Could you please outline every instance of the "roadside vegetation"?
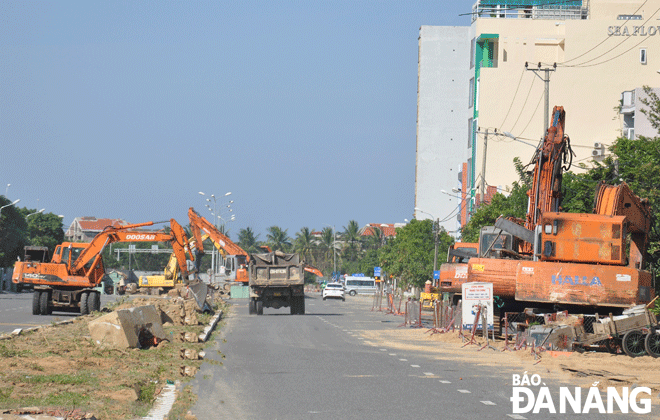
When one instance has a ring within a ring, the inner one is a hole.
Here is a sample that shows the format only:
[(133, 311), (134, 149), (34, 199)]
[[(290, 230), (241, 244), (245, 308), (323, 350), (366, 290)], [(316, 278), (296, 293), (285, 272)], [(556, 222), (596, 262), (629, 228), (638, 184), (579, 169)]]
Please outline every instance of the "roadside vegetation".
[[(210, 314), (198, 314), (199, 325), (189, 326), (165, 325), (165, 331), (171, 339), (161, 342), (158, 346), (144, 349), (116, 349), (100, 347), (92, 341), (88, 327), (90, 321), (105, 314), (99, 311), (90, 315), (78, 317), (70, 324), (49, 326), (8, 339), (0, 340), (0, 365), (6, 367), (0, 371), (0, 409), (16, 409), (22, 407), (38, 407), (45, 409), (71, 411), (75, 410), (93, 414), (100, 419), (134, 419), (146, 416), (158, 394), (166, 384), (180, 381), (184, 384), (183, 391), (177, 393), (176, 409), (170, 418), (181, 418), (194, 403), (196, 399), (185, 388), (185, 383), (191, 378), (183, 371), (196, 372), (204, 360), (183, 360), (180, 355), (183, 350), (201, 351), (207, 343), (191, 343), (176, 339), (184, 333), (200, 334), (211, 318)], [(215, 309), (224, 311), (228, 309), (220, 300), (215, 300)], [(133, 300), (124, 300), (118, 308), (131, 307)]]

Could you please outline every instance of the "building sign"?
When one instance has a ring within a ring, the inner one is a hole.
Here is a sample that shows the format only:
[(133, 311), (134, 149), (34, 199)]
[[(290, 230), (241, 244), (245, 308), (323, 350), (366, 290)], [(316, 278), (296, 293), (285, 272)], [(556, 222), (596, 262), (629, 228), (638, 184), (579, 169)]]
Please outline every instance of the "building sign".
[(609, 26), (607, 31), (609, 36), (655, 36), (656, 34), (660, 35), (660, 26)]

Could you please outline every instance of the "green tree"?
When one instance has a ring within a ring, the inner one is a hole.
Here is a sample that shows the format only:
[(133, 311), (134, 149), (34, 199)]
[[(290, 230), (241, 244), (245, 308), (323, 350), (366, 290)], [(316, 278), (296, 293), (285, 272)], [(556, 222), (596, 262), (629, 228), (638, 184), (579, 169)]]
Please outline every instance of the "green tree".
[(0, 213), (0, 267), (12, 267), (19, 257), (23, 259), (23, 247), (28, 244), (27, 231), (27, 223), (20, 210), (15, 207), (10, 200), (3, 196), (0, 196), (0, 207), (5, 206)]
[(20, 208), (19, 211), (26, 220), (27, 229), (26, 233), (27, 237), (27, 244), (35, 246), (47, 246), (51, 256), (56, 246), (64, 241), (64, 233), (62, 219), (58, 216), (52, 213), (36, 213), (35, 209)]
[(263, 251), (259, 247), (258, 236), (260, 235), (255, 235), (253, 230), (249, 227), (240, 230), (238, 236), (238, 245), (244, 250), (249, 253), (259, 253)]
[(360, 249), (360, 230), (358, 222), (354, 220), (349, 220), (348, 226), (344, 227), (343, 238), (347, 245), (345, 250), (345, 254), (346, 258), (349, 262), (353, 262), (357, 260), (359, 256), (358, 254)]
[(288, 235), (286, 229), (284, 230), (277, 226), (272, 226), (268, 228), (267, 239), (267, 243), (273, 251), (279, 250), (285, 252), (289, 251), (292, 246), (291, 239)]
[(315, 265), (316, 263), (313, 255), (313, 251), (315, 247), (315, 240), (311, 233), (311, 230), (307, 227), (303, 227), (300, 231), (296, 233), (296, 237), (294, 241), (293, 248), (294, 252), (299, 253), (305, 261), (309, 261), (310, 264)]
[[(380, 265), (386, 272), (399, 278), (403, 286), (412, 285), (422, 288), (426, 281), (432, 279), (433, 271), (433, 263), (435, 252), (435, 241), (434, 222), (428, 219), (420, 221), (414, 219), (404, 227), (397, 229), (396, 237), (386, 243), (384, 247), (380, 249), (379, 256)], [(441, 261), (445, 261), (448, 248), (454, 241), (442, 228), (438, 234), (438, 267)]]
[(527, 195), (527, 187), (516, 182), (513, 183), (512, 191), (508, 197), (500, 193), (496, 193), (492, 198), (490, 203), (479, 206), (472, 216), (467, 224), (462, 229), (462, 241), (467, 242), (478, 242), (481, 227), (493, 225), (500, 215), (507, 217), (525, 218), (528, 198)]
[(336, 258), (336, 250), (335, 237), (333, 229), (329, 227), (322, 229), (320, 241), (318, 247), (321, 253), (321, 257), (317, 263), (319, 267), (324, 273), (333, 271)]

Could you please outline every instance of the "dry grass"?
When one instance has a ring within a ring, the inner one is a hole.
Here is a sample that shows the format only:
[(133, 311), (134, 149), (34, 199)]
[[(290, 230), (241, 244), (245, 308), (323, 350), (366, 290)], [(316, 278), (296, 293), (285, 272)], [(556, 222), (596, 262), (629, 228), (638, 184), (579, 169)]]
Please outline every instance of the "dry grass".
[[(93, 414), (102, 419), (131, 419), (147, 415), (157, 394), (167, 381), (188, 380), (181, 375), (182, 367), (189, 366), (195, 371), (201, 366), (202, 360), (182, 360), (180, 356), (181, 349), (203, 350), (205, 343), (185, 343), (175, 339), (184, 331), (199, 334), (210, 319), (210, 315), (198, 314), (199, 325), (191, 326), (165, 325), (165, 331), (172, 338), (150, 349), (133, 349), (121, 350), (101, 348), (94, 344), (89, 335), (88, 322), (103, 314), (96, 313), (77, 318), (72, 324), (46, 327), (11, 339), (0, 341), (0, 364), (4, 367), (0, 372), (0, 409), (13, 409), (30, 406), (34, 407), (72, 410), (77, 409)], [(195, 401), (184, 392), (181, 401), (177, 401), (178, 411), (187, 410)]]

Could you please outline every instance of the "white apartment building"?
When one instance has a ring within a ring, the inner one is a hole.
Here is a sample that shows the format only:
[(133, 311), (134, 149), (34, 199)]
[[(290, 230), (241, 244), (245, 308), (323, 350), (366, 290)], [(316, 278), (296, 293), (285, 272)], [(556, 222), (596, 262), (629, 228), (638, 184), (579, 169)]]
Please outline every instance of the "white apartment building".
[[(544, 119), (547, 85), (549, 112), (555, 106), (563, 106), (566, 112), (566, 130), (575, 153), (573, 171), (579, 162), (587, 164), (594, 158), (598, 159), (608, 153), (606, 149), (617, 137), (635, 135), (636, 118), (631, 117), (631, 109), (639, 111), (639, 102), (634, 101), (643, 86), (660, 87), (660, 0), (479, 0), (473, 7), (472, 23), (469, 29), (469, 47), (468, 114), (467, 121), (447, 120), (447, 124), (454, 124), (456, 131), (469, 125), (463, 145), (468, 169), (466, 185), (453, 185), (468, 193), (480, 190), (482, 185), (506, 187), (518, 179), (512, 160), (517, 157), (525, 164), (531, 160), (536, 146), (547, 129)], [(423, 94), (421, 80), (419, 96), (432, 95), (436, 107), (444, 109), (457, 102), (452, 96), (459, 88), (446, 93), (440, 90)], [(436, 140), (441, 143), (437, 148), (438, 171), (444, 171), (443, 159), (448, 149), (454, 149), (457, 140), (443, 137)], [(424, 120), (418, 117), (418, 168), (420, 160), (420, 133), (426, 129)], [(439, 201), (444, 197), (441, 187), (430, 193)], [(423, 72), (424, 52), (420, 47), (420, 80)], [(422, 202), (423, 191), (416, 189), (416, 202)], [(424, 35), (431, 30), (423, 26), (420, 35), (420, 46)], [(644, 134), (649, 135), (648, 124), (644, 126)], [(457, 178), (446, 173), (453, 183)], [(445, 163), (455, 166), (452, 158)], [(641, 121), (638, 111), (633, 114)]]

